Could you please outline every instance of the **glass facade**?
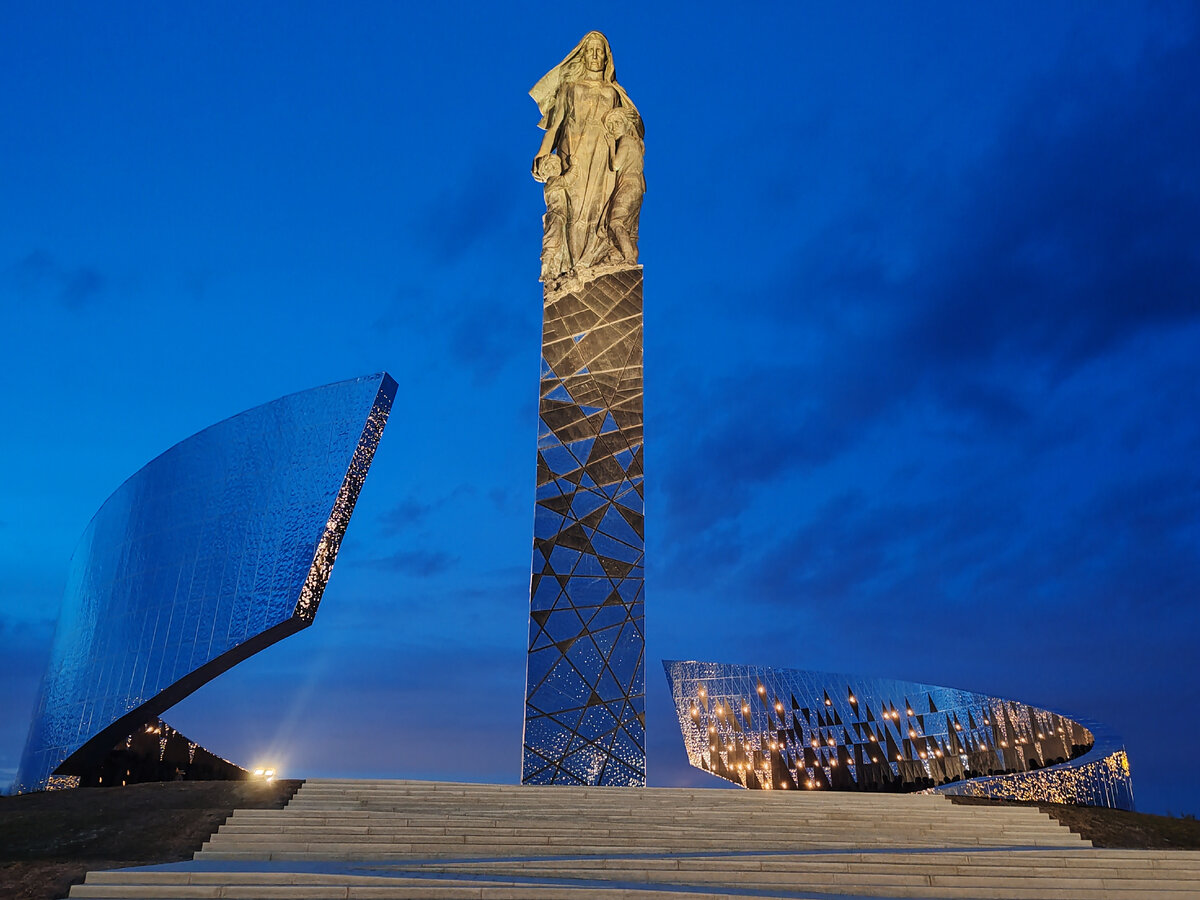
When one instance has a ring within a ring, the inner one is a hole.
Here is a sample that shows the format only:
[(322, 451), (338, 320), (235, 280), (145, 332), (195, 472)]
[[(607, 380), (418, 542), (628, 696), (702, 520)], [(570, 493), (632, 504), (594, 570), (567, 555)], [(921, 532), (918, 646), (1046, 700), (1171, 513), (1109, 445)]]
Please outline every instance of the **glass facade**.
[(539, 417), (536, 504), (527, 672), (522, 782), (532, 784), (645, 785), (644, 714), (642, 292), (642, 270), (627, 267), (546, 296)]
[(834, 673), (698, 662), (664, 661), (690, 764), (749, 789), (929, 792), (1133, 809), (1133, 797), (1127, 756), (1119, 739), (1097, 723), (1086, 723), (1019, 702), (947, 687)]
[(197, 688), (244, 658), (311, 624), (395, 395), (396, 382), (384, 373), (293, 394), (220, 422), (170, 448), (133, 475), (110, 496), (90, 522), (71, 561), (59, 623), (16, 783), (17, 790), (35, 790), (88, 774), (119, 744)]

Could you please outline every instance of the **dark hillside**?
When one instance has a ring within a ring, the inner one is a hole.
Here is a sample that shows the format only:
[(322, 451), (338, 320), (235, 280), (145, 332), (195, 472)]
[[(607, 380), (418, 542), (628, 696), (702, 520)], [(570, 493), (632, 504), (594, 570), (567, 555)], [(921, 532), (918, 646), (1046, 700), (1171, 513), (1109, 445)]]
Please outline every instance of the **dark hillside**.
[(81, 882), (88, 870), (134, 866), (188, 859), (235, 808), (282, 808), (299, 787), (302, 781), (194, 781), (144, 784), (110, 788), (96, 787), (0, 797), (0, 897), (28, 900), (52, 900), (66, 896), (72, 883)]

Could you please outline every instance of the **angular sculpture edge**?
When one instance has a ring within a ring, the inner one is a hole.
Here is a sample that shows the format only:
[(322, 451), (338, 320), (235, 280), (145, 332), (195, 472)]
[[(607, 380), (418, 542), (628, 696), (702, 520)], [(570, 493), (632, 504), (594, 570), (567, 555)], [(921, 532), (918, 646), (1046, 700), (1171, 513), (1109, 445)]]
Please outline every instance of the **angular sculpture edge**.
[(311, 625), (398, 388), (386, 372), (292, 394), (221, 421), (174, 445), (125, 481), (103, 504), (89, 524), (72, 559), (58, 627), (15, 785), (18, 792), (87, 783), (119, 742), (159, 721), (157, 716), (217, 676), (258, 651)]

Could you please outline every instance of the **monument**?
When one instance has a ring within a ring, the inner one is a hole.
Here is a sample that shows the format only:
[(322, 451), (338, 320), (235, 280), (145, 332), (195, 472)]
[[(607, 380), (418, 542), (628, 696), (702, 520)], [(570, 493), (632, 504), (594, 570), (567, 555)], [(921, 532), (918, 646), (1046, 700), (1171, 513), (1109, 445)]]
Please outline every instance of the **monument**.
[(245, 777), (245, 771), (197, 746), (162, 722), (157, 716), (218, 675), (262, 649), (311, 625), (391, 408), (398, 384), (381, 373), (295, 393), (219, 422), (168, 449), (126, 480), (104, 503), (88, 525), (72, 559), (54, 643), (15, 784), (18, 791), (143, 781)]
[(537, 452), (537, 479), (523, 750), (522, 783), (644, 786), (646, 777), (644, 727), (642, 271), (638, 261), (638, 222), (644, 190), (642, 117), (617, 79), (611, 49), (604, 35), (592, 31), (531, 89), (546, 134), (533, 160), (533, 177), (543, 184), (546, 204), (541, 261), (544, 307)]
[(747, 789), (920, 792), (1133, 809), (1133, 795), (1127, 754), (1119, 738), (1099, 723), (1081, 721), (1020, 702), (953, 688), (869, 676), (693, 661), (663, 661), (690, 764)]

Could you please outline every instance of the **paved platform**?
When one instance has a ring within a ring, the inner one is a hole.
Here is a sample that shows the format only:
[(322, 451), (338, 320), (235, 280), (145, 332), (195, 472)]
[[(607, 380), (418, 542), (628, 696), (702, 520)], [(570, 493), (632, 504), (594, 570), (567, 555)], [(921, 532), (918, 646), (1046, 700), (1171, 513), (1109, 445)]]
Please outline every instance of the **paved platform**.
[(285, 809), (235, 811), (190, 862), (94, 873), (71, 890), (71, 898), (264, 900), (268, 898), (430, 898), (496, 900), (515, 898), (778, 898), (1004, 898), (1010, 900), (1133, 900), (1137, 898), (1200, 898), (1200, 852), (1098, 850), (1033, 807), (959, 806), (940, 796), (806, 792), (801, 793), (687, 789), (535, 787), (430, 782), (315, 780), (306, 782)]

